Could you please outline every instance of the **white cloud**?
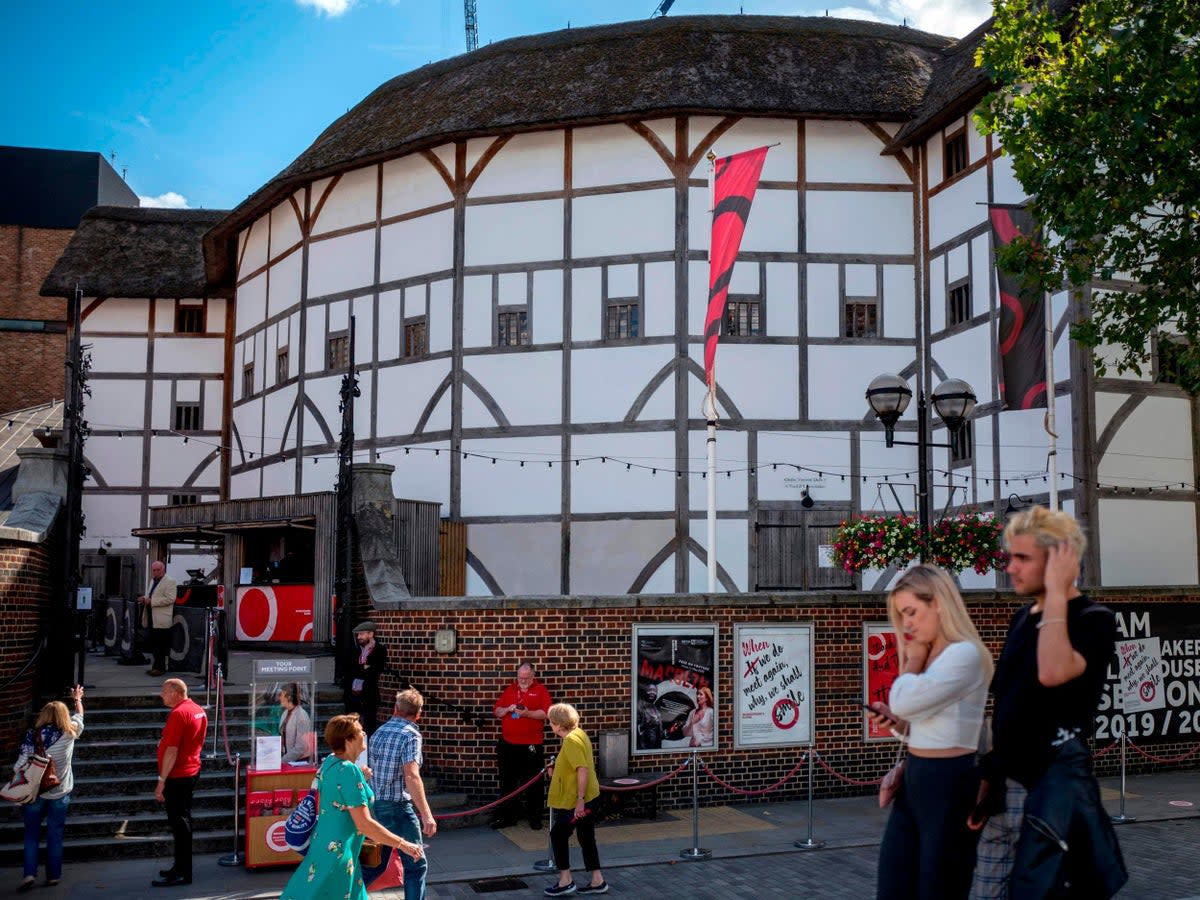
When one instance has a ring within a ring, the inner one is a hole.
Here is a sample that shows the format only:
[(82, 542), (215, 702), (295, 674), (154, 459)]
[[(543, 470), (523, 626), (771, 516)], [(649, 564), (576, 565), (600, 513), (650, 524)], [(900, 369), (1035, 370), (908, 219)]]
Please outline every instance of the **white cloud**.
[(152, 127), (150, 122), (148, 118), (138, 113), (135, 117), (139, 124), (148, 129)]
[(355, 0), (296, 0), (300, 5), (314, 8), (318, 12), (330, 17), (337, 17), (346, 13), (354, 4)]
[(144, 208), (155, 208), (186, 209), (190, 208), (185, 197), (173, 191), (168, 191), (155, 197), (139, 196), (140, 206)]
[(906, 22), (910, 27), (937, 34), (958, 37), (964, 36), (984, 22), (992, 13), (990, 0), (864, 0), (863, 4), (828, 10), (831, 16), (899, 24)]

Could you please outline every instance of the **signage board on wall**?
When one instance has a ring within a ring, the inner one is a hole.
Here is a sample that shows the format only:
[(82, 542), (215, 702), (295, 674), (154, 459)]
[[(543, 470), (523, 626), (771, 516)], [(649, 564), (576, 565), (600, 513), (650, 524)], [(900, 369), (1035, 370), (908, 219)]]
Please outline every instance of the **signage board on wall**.
[(713, 624), (669, 624), (665, 625), (633, 625), (632, 641), (631, 744), (634, 754), (677, 752), (692, 748), (715, 749), (717, 729), (717, 626)]
[(811, 623), (788, 624), (743, 624), (735, 626), (733, 656), (734, 742), (735, 748), (797, 746), (811, 744), (813, 731), (813, 628)]
[(264, 585), (260, 586), (241, 586), (236, 589), (236, 639), (246, 641), (312, 641), (314, 589), (312, 585)]
[[(887, 702), (891, 686), (899, 674), (899, 666), (895, 633), (890, 622), (863, 622), (863, 703)], [(876, 728), (863, 711), (864, 735), (865, 740), (895, 739), (890, 730)]]

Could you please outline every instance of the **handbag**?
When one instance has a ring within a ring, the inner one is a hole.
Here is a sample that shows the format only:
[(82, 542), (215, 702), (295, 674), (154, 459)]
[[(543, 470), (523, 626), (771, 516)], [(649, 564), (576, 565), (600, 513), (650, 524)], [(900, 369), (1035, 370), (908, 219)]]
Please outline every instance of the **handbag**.
[(893, 767), (882, 777), (879, 788), (879, 808), (885, 808), (892, 802), (902, 783), (906, 764), (905, 745), (908, 731), (906, 727), (904, 734), (899, 736), (899, 743), (896, 760)]
[(37, 755), (47, 758), (47, 765), (43, 771), (38, 790), (38, 795), (59, 786), (61, 782), (53, 758), (49, 756), (43, 744), (41, 733), (38, 729), (34, 729), (35, 747)]
[(318, 819), (318, 808), (317, 801), (319, 786), (319, 775), (312, 780), (309, 792), (303, 797), (284, 822), (284, 842), (288, 848), (303, 855), (307, 852)]
[(382, 846), (370, 838), (365, 838), (359, 853), (359, 861), (361, 866), (365, 868), (379, 868), (382, 864)]
[(48, 757), (32, 754), (27, 757), (24, 763), (14, 767), (14, 774), (7, 784), (0, 791), (0, 797), (11, 802), (23, 805), (31, 802), (37, 798), (43, 774), (50, 761)]

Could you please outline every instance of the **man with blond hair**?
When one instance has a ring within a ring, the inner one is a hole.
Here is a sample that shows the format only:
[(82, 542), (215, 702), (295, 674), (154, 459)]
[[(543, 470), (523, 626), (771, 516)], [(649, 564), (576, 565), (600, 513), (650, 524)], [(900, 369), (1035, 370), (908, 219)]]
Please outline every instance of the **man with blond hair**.
[(1073, 517), (1035, 506), (1012, 518), (1004, 535), (1010, 558), (1007, 570), (1015, 592), (1034, 601), (1014, 614), (991, 686), (994, 699), (993, 746), (981, 763), (983, 778), (979, 802), (968, 822), (973, 828), (985, 827), (979, 846), (972, 897), (1110, 897), (1128, 880), (1117, 840), (1101, 801), (1087, 744), (1117, 634), (1113, 611), (1088, 599), (1076, 585), (1087, 540)]
[(164, 805), (174, 841), (174, 861), (172, 867), (160, 871), (160, 878), (151, 881), (154, 887), (169, 887), (192, 884), (192, 801), (201, 766), (200, 755), (207, 729), (207, 716), (204, 710), (189, 698), (187, 684), (176, 677), (165, 680), (159, 693), (163, 702), (170, 710), (157, 751), (158, 776), (154, 797)]

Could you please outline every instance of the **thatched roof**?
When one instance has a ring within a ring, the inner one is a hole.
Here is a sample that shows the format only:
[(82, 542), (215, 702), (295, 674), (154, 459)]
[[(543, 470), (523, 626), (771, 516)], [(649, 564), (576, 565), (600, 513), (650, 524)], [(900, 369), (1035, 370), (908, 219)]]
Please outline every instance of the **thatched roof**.
[(208, 290), (203, 253), (203, 235), (229, 214), (224, 210), (183, 210), (97, 206), (85, 213), (68, 245), (42, 286), (41, 295), (67, 297), (78, 286), (87, 297), (194, 298), (208, 296), (233, 296), (228, 290)]
[(210, 280), (230, 281), (234, 235), (289, 192), (314, 179), (461, 138), (683, 113), (824, 117), (905, 122), (913, 116), (923, 97), (936, 60), (953, 40), (908, 28), (832, 18), (736, 16), (674, 16), (516, 38), (414, 70), (385, 83), (333, 124), (285, 170), (241, 204), (206, 240)]

